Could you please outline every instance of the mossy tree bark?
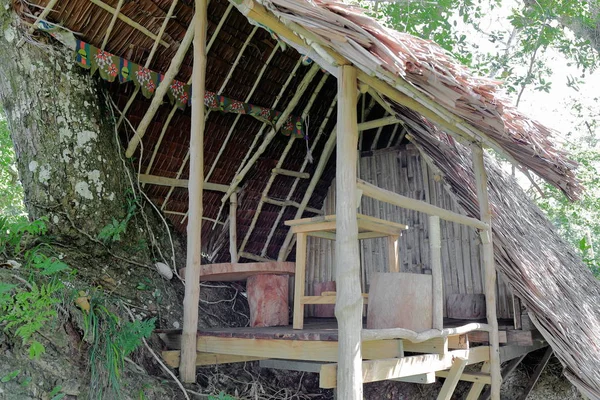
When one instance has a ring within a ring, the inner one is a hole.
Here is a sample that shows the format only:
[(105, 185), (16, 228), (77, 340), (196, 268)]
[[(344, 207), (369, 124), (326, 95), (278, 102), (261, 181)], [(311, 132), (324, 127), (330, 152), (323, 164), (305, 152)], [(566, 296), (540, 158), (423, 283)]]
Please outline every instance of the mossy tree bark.
[(24, 34), (25, 26), (21, 26), (14, 14), (0, 6), (1, 27), (0, 38), (0, 101), (5, 111), (17, 155), (19, 172), (25, 193), (25, 202), (28, 211), (33, 218), (47, 215), (53, 233), (72, 236), (80, 236), (80, 232), (74, 231), (73, 225), (94, 237), (113, 217), (123, 217), (129, 183), (125, 167), (121, 159), (107, 95), (87, 72), (74, 65), (71, 52), (60, 46), (43, 45), (26, 40)]

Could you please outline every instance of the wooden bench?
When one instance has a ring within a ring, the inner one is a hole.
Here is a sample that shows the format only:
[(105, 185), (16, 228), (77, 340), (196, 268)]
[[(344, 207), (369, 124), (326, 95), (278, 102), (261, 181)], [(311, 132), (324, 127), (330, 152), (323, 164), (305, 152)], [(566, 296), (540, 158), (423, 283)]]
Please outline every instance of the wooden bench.
[[(288, 299), (289, 295), (289, 275), (295, 274), (295, 262), (281, 262), (274, 261), (270, 262), (234, 263), (201, 264), (200, 282), (223, 282), (246, 281), (246, 285), (250, 312), (250, 327), (260, 327), (289, 325)], [(180, 270), (180, 275), (185, 279), (185, 268)]]

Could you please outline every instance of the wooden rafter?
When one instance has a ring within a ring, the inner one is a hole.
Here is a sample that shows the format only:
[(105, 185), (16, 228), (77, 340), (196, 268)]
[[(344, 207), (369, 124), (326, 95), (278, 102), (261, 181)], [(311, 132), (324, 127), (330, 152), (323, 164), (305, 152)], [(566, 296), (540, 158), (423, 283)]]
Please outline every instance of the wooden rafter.
[[(138, 179), (140, 183), (174, 187), (187, 188), (189, 187), (189, 180), (165, 177), (153, 175), (143, 174), (138, 174)], [(204, 189), (209, 191), (226, 192), (229, 186), (225, 185), (206, 182), (204, 184)]]
[(28, 32), (29, 32), (29, 34), (33, 33), (38, 24), (47, 17), (49, 13), (53, 11), (54, 6), (57, 4), (58, 0), (50, 0), (46, 7), (44, 8), (30, 28)]
[[(153, 44), (153, 46), (144, 66), (145, 68), (149, 68), (151, 62), (157, 50), (168, 23), (173, 15), (176, 6), (179, 0), (173, 0), (165, 18), (162, 24), (158, 34)], [(123, 109), (120, 117), (117, 123), (117, 127), (120, 126), (128, 111), (135, 99), (140, 90), (137, 86)], [(154, 158), (152, 158), (150, 164), (152, 164)], [(150, 169), (147, 169), (146, 173), (149, 173)], [(170, 122), (170, 118), (167, 123)]]
[[(255, 27), (250, 34), (243, 45), (227, 75), (217, 93), (221, 95), (232, 76), (233, 72), (238, 65), (240, 60), (252, 38), (257, 30), (257, 27)], [(185, 156), (179, 169), (177, 173), (178, 177), (182, 175), (186, 167), (189, 156), (189, 150)], [(167, 194), (163, 203), (162, 208), (164, 208), (168, 202), (175, 188), (171, 188)], [(181, 223), (184, 223), (187, 218), (187, 214), (182, 220)], [(206, 120), (208, 117), (211, 113), (210, 109), (206, 115)], [(174, 106), (172, 112), (174, 113), (176, 109), (176, 106)], [(216, 37), (217, 32), (216, 31), (212, 38)], [(166, 132), (166, 127), (162, 129)], [(156, 149), (158, 149), (159, 142)], [(206, 181), (209, 178), (205, 178)], [(162, 139), (162, 132), (161, 137)]]
[[(154, 34), (140, 24), (134, 21), (130, 18), (121, 13), (118, 13), (118, 18), (133, 28), (139, 31), (152, 39), (156, 39), (157, 35)], [(116, 10), (112, 7), (105, 3), (100, 0), (91, 0), (89, 1), (98, 6), (108, 12), (114, 14)], [(166, 42), (161, 39), (160, 44), (169, 49), (170, 45)]]
[[(323, 173), (335, 146), (337, 138), (337, 123), (332, 130), (328, 139), (324, 146), (317, 166), (309, 184), (305, 192), (302, 200), (294, 218), (297, 219), (301, 218)], [(278, 261), (284, 261), (293, 247), (294, 241), (294, 234), (289, 230), (280, 249), (278, 257)], [(372, 101), (364, 115), (369, 114), (375, 102)]]
[[(233, 72), (239, 63), (242, 56), (250, 41), (257, 29), (256, 27), (247, 38), (238, 55), (227, 76), (221, 86), (217, 94), (222, 94), (223, 91), (231, 78)], [(188, 150), (176, 175), (178, 179), (183, 173), (187, 164), (189, 157), (189, 150)], [(167, 194), (161, 206), (161, 210), (165, 208), (174, 190), (173, 186)], [(166, 126), (165, 126), (155, 149), (157, 151), (163, 136), (164, 132), (166, 132)], [(174, 105), (170, 115), (175, 113), (177, 107)], [(205, 118), (207, 119), (211, 112), (210, 113), (210, 109), (206, 114)], [(182, 223), (186, 221), (187, 215), (182, 221)], [(217, 37), (216, 36), (217, 32), (214, 33), (213, 38)]]
[(135, 133), (129, 143), (126, 153), (126, 157), (131, 157), (145, 134), (147, 129), (152, 121), (170, 87), (171, 83), (178, 73), (182, 63), (195, 35), (194, 34), (195, 28), (193, 24), (190, 24), (183, 39), (166, 72), (163, 79), (158, 86), (153, 97), (150, 105), (144, 116), (140, 122)]
[[(278, 174), (276, 171), (281, 168), (285, 160), (295, 141), (295, 137), (291, 136), (288, 140), (288, 142), (278, 161), (276, 166), (263, 190), (261, 198), (254, 213), (253, 218), (240, 247), (240, 251), (243, 251), (255, 227), (265, 202), (264, 200), (268, 198), (269, 192)], [(306, 119), (316, 99), (329, 76), (330, 75), (324, 73), (322, 77), (310, 98), (302, 113), (302, 120)]]
[[(337, 94), (333, 100), (318, 130), (318, 132), (310, 148), (311, 154), (320, 140), (323, 135), (325, 128), (337, 103)], [(286, 209), (284, 205), (279, 211), (278, 215), (271, 228), (269, 234), (261, 252), (261, 256), (265, 256), (267, 252), (268, 247)], [(293, 183), (284, 201), (290, 201), (301, 178), (296, 178)], [(299, 172), (303, 174), (309, 162), (308, 158), (305, 158)], [(299, 209), (303, 206), (299, 204), (297, 208)]]
[[(107, 44), (111, 34), (116, 22), (121, 9), (124, 3), (124, 0), (119, 0), (119, 1), (116, 8), (112, 18), (106, 31), (103, 41), (101, 45), (101, 49), (104, 50)], [(157, 40), (159, 40), (158, 37)]]
[(264, 137), (263, 141), (246, 165), (234, 178), (227, 193), (221, 199), (222, 203), (225, 203), (231, 193), (236, 190), (238, 186), (252, 167), (256, 161), (264, 152), (270, 143), (293, 110), (306, 90), (309, 84), (320, 68), (315, 62), (313, 64), (302, 80), (292, 98), (281, 115), (274, 128), (271, 129), (268, 134)]

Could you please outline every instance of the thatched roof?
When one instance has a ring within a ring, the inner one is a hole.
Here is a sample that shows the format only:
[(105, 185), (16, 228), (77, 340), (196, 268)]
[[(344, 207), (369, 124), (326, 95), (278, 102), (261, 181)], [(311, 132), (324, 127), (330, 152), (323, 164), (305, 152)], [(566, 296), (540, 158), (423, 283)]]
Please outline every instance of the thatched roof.
[[(375, 94), (364, 95), (360, 113), (372, 119), (391, 113), (403, 121), (403, 129), (442, 172), (450, 189), (470, 216), (478, 215), (469, 150), (460, 142), (480, 141), (500, 152), (525, 171), (533, 171), (574, 199), (582, 189), (574, 175), (575, 164), (555, 144), (552, 130), (520, 114), (501, 93), (499, 82), (473, 76), (447, 53), (433, 43), (386, 29), (357, 9), (335, 1), (274, 0), (242, 1), (237, 5), (244, 13), (264, 6), (263, 14), (281, 23), (294, 36), (274, 35), (249, 23), (248, 19), (224, 0), (211, 0), (209, 7), (207, 90), (277, 110), (285, 110), (312, 67), (304, 65), (306, 54), (331, 74), (336, 75), (335, 60), (346, 60), (357, 66), (364, 75), (392, 88), (399, 95), (383, 97), (382, 105), (369, 106)], [(595, 279), (541, 213), (510, 178), (505, 177), (488, 158), (497, 264), (532, 313), (533, 319), (566, 367), (569, 378), (591, 397), (600, 398), (600, 368), (598, 302), (600, 291)], [(238, 213), (238, 237), (245, 252), (256, 257), (275, 258), (288, 232), (282, 221), (295, 218), (296, 207), (264, 203), (263, 197), (300, 203), (311, 180), (271, 174), (274, 167), (315, 174), (316, 164), (307, 163), (307, 145), (318, 161), (335, 124), (336, 80), (325, 72), (316, 72), (292, 113), (307, 116), (308, 141), (276, 137), (242, 180)], [(124, 3), (120, 18), (110, 33), (106, 33), (113, 14), (104, 10), (117, 7), (118, 0), (73, 0), (58, 2), (45, 19), (77, 32), (80, 39), (99, 48), (107, 34), (106, 51), (164, 74), (187, 31), (193, 12), (189, 1), (178, 2), (167, 20), (172, 0), (138, 0)], [(206, 121), (205, 158), (207, 182), (229, 186), (263, 139), (267, 127), (251, 117), (212, 112)], [(161, 177), (188, 179), (189, 111), (176, 111), (167, 103), (161, 106), (136, 152), (140, 173)], [(204, 216), (219, 220), (218, 230), (207, 220), (203, 227), (203, 247), (214, 262), (227, 261), (225, 217), (220, 213), (222, 192), (204, 192)], [(175, 227), (184, 233), (188, 198), (185, 186), (146, 184), (145, 189), (150, 198), (168, 215)], [(147, 110), (150, 102), (140, 95), (132, 98), (133, 85), (113, 83), (108, 87), (120, 110), (131, 100), (126, 116), (135, 128)], [(363, 132), (361, 143), (364, 148), (383, 148), (403, 140), (397, 126)], [(319, 210), (335, 172), (331, 158), (307, 205)], [(31, 22), (49, 0), (14, 1), (23, 19)], [(175, 79), (189, 81), (193, 59), (188, 52)], [(127, 141), (132, 133), (123, 123), (123, 141)], [(453, 130), (453, 138), (441, 133), (438, 127)], [(152, 49), (157, 36), (161, 41), (154, 53)], [(318, 89), (318, 100), (311, 96)], [(303, 216), (315, 215), (308, 210)]]

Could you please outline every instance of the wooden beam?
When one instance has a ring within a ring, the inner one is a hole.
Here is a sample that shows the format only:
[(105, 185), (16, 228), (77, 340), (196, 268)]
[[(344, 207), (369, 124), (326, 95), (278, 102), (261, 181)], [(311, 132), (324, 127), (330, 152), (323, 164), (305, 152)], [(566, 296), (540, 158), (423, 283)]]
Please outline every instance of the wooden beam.
[[(139, 124), (134, 135), (129, 142), (126, 152), (126, 157), (132, 157), (138, 145), (145, 134), (157, 111), (162, 104), (164, 97), (167, 93), (172, 82), (178, 73), (182, 63), (191, 44), (195, 37), (195, 28), (193, 22), (188, 28), (184, 37), (165, 74), (163, 79), (158, 86), (155, 92), (149, 107)], [(200, 106), (204, 107), (204, 99), (200, 98), (201, 103)], [(205, 52), (205, 45), (202, 50)], [(203, 117), (204, 119), (204, 110)], [(193, 86), (193, 78), (192, 83)]]
[[(149, 55), (144, 65), (145, 68), (149, 68), (158, 47), (166, 29), (166, 27), (173, 15), (176, 6), (179, 0), (173, 0), (152, 47)], [(150, 161), (147, 166), (146, 173), (150, 172), (159, 147), (177, 107), (175, 104), (163, 127), (161, 133), (153, 151)], [(119, 128), (129, 109), (140, 91), (140, 87), (136, 87), (123, 109), (117, 123), (117, 128)]]
[[(198, 351), (204, 352), (248, 356), (278, 359), (329, 362), (336, 362), (338, 358), (339, 344), (335, 341), (319, 341), (275, 339), (259, 339), (206, 336), (198, 336), (197, 341)], [(401, 346), (398, 341), (383, 340), (364, 344), (363, 358), (368, 359), (381, 359), (391, 357), (397, 357), (401, 355)]]
[[(222, 142), (218, 152), (206, 177), (206, 179), (210, 178), (215, 169), (231, 138), (238, 123), (241, 119), (243, 115), (238, 114), (231, 125), (225, 138)], [(271, 62), (275, 56), (278, 52), (280, 44), (278, 42), (272, 50), (268, 58), (264, 63), (255, 81), (253, 86), (248, 94), (244, 100), (245, 103), (248, 103), (251, 99), (263, 76)], [(221, 85), (221, 91), (225, 89), (225, 85)], [(235, 60), (239, 62), (238, 58)], [(247, 41), (249, 42), (249, 38)]]
[[(301, 204), (297, 202), (290, 200), (277, 200), (263, 196), (262, 198), (262, 202), (269, 204), (276, 205), (282, 207), (287, 207), (291, 206), (296, 208), (300, 208)], [(309, 207), (305, 207), (305, 211), (306, 211), (320, 215), (324, 214), (323, 210), (320, 210), (315, 208)]]
[(358, 140), (357, 117), (357, 106), (356, 101), (358, 96), (356, 70), (353, 66), (340, 66), (338, 70), (338, 102), (337, 127), (342, 134), (337, 135), (336, 168), (336, 240), (335, 244), (337, 299), (335, 313), (338, 322), (339, 346), (337, 377), (339, 398), (347, 400), (363, 400), (361, 340), (363, 299), (361, 295), (358, 235), (356, 184), (357, 180), (357, 152)]
[(389, 380), (400, 382), (410, 383), (425, 384), (431, 384), (436, 383), (436, 377), (435, 373), (431, 372), (429, 373), (421, 374), (400, 378), (394, 378)]
[(359, 179), (357, 186), (360, 191), (361, 189), (363, 195), (404, 208), (425, 213), (431, 215), (438, 216), (445, 220), (473, 227), (479, 229), (487, 229), (488, 225), (480, 220), (462, 215), (430, 204), (425, 202), (407, 197), (378, 187), (374, 185)]
[[(527, 355), (523, 355), (510, 361), (502, 368), (502, 378), (504, 379), (510, 375), (523, 360)], [(491, 391), (489, 386), (484, 393), (477, 399), (482, 400), (490, 400), (491, 395)], [(474, 389), (476, 385), (473, 385)]]
[[(310, 182), (305, 192), (301, 202), (301, 206), (297, 211), (294, 219), (302, 218), (303, 213), (323, 173), (336, 144), (337, 136), (337, 123), (332, 130), (326, 143), (325, 144), (318, 163)], [(285, 239), (279, 251), (278, 260), (283, 261), (287, 259), (289, 252), (293, 247), (293, 233), (291, 229), (287, 234)]]
[(273, 260), (269, 258), (256, 255), (248, 252), (240, 251), (238, 253), (239, 257), (244, 258), (250, 259), (255, 261), (266, 262), (272, 262)]
[[(473, 384), (465, 400), (478, 400), (481, 393), (485, 386), (485, 384), (481, 382), (478, 382)], [(481, 372), (479, 373), (485, 374), (489, 374), (490, 370), (490, 365), (489, 361), (485, 361), (487, 362), (484, 362), (481, 368)]]
[[(491, 384), (491, 379), (490, 375), (485, 373), (479, 372), (463, 372), (460, 377), (460, 380), (469, 382), (485, 384)], [(439, 371), (435, 373), (436, 376), (446, 378), (449, 376), (449, 371)]]
[(534, 372), (531, 376), (527, 385), (523, 392), (517, 400), (526, 400), (529, 395), (535, 386), (541, 375), (543, 371), (547, 365), (553, 353), (552, 347), (548, 347), (541, 360)]
[(532, 346), (528, 346), (510, 345), (500, 347), (500, 362), (504, 362), (527, 354), (531, 352), (542, 348), (548, 346), (547, 342), (543, 340), (536, 340)]
[[(211, 353), (197, 352), (195, 364), (197, 366), (203, 366), (224, 364), (240, 362), (244, 362), (260, 360), (265, 360), (261, 357), (254, 357)], [(165, 362), (165, 364), (172, 368), (178, 368), (180, 364), (180, 350), (169, 350), (162, 352), (162, 358)]]
[(466, 358), (458, 357), (454, 358), (452, 366), (449, 371), (446, 377), (443, 385), (437, 397), (437, 400), (450, 400), (454, 392), (466, 365), (468, 361)]
[(275, 168), (271, 170), (273, 174), (277, 174), (287, 176), (294, 177), (302, 179), (308, 179), (310, 178), (310, 174), (305, 172), (300, 172), (279, 168)]
[(433, 295), (432, 299), (433, 303), (433, 329), (443, 330), (444, 297), (443, 290), (443, 276), (441, 254), (441, 245), (440, 218), (437, 216), (429, 216), (429, 236), (430, 252), (432, 275), (432, 283)]
[(266, 359), (259, 362), (260, 368), (267, 368), (280, 370), (293, 371), (305, 372), (314, 373), (319, 373), (320, 369), (323, 364), (322, 362), (308, 361), (284, 360), (280, 359)]
[[(247, 230), (240, 248), (243, 251), (247, 243), (257, 224), (264, 205), (264, 199), (268, 199), (268, 195), (278, 175), (277, 173), (272, 172), (262, 192), (261, 200), (258, 204), (254, 213), (249, 227)], [(330, 75), (326, 74), (323, 74), (317, 86), (314, 90), (302, 112), (301, 117), (302, 121), (306, 119), (326, 81)], [(293, 135), (288, 139), (288, 143), (279, 157), (276, 165), (276, 169), (281, 169), (296, 139)]]
[(500, 400), (500, 389), (502, 380), (500, 366), (498, 324), (496, 310), (496, 274), (494, 252), (492, 240), (492, 218), (491, 209), (489, 201), (487, 177), (484, 162), (483, 149), (477, 145), (472, 145), (473, 162), (480, 213), (481, 220), (486, 224), (488, 228), (481, 231), (482, 247), (483, 256), (482, 261), (484, 272), (484, 289), (486, 300), (486, 307), (487, 321), (491, 328), (489, 332), (491, 377), (492, 377), (491, 392), (491, 396), (492, 400)]
[(38, 24), (47, 17), (50, 12), (54, 11), (53, 9), (56, 4), (57, 4), (58, 0), (50, 0), (47, 5), (38, 16), (28, 31), (29, 34), (32, 34), (37, 27)]
[[(138, 179), (140, 183), (174, 187), (187, 188), (189, 187), (189, 180), (180, 179), (174, 178), (170, 178), (154, 175), (142, 174), (138, 174)], [(227, 185), (217, 184), (208, 182), (204, 182), (204, 190), (212, 191), (223, 192), (227, 191), (228, 187)]]
[(179, 370), (182, 381), (191, 383), (196, 381), (196, 340), (198, 324), (201, 254), (201, 235), (203, 207), (204, 159), (204, 149), (205, 109), (204, 105), (206, 65), (207, 0), (195, 0), (195, 14), (189, 29), (193, 31), (195, 25), (194, 44), (194, 60), (192, 78), (193, 87), (192, 100), (190, 144), (190, 168), (189, 205), (188, 209), (191, 217), (188, 221), (187, 234), (187, 248), (185, 290), (183, 305), (184, 310), (182, 340), (181, 358)]
[(491, 328), (487, 324), (475, 323), (470, 323), (463, 326), (452, 328), (446, 328), (442, 330), (433, 329), (417, 333), (417, 332), (408, 329), (400, 328), (378, 329), (362, 329), (362, 341), (392, 339), (406, 339), (416, 343), (425, 341), (436, 338), (458, 335), (462, 335), (477, 330), (483, 330), (487, 331)]
[[(454, 358), (459, 357), (467, 359), (467, 364), (474, 364), (486, 361), (489, 357), (489, 349), (486, 345), (468, 350), (457, 350), (451, 351), (441, 356), (437, 354), (430, 354), (397, 358), (379, 359), (362, 362), (362, 382), (366, 383), (384, 380), (399, 378), (444, 370), (452, 367)], [(322, 388), (335, 388), (337, 385), (336, 377), (337, 371), (337, 364), (326, 364), (321, 367), (320, 376), (320, 382), (319, 386)]]
[(281, 127), (286, 121), (288, 117), (296, 106), (312, 80), (320, 69), (320, 68), (315, 62), (303, 79), (294, 93), (294, 95), (282, 113), (276, 125), (263, 139), (263, 141), (252, 157), (247, 163), (245, 167), (235, 176), (228, 190), (221, 200), (223, 204), (232, 192), (236, 190), (238, 186), (257, 160), (264, 152)]
[(124, 0), (119, 0), (116, 8), (112, 18), (107, 29), (101, 46), (101, 50), (105, 50), (105, 48), (108, 42), (111, 33), (114, 28), (117, 19), (121, 9), (124, 3)]
[(233, 192), (230, 198), (229, 226), (230, 246), (229, 245), (230, 254), (230, 259), (232, 263), (233, 263), (238, 261), (237, 240), (237, 194)]
[[(335, 96), (318, 130), (318, 132), (310, 147), (311, 154), (315, 149), (324, 132), (326, 126), (337, 103), (337, 96)], [(286, 208), (281, 208), (275, 221), (263, 246), (261, 253), (261, 255), (265, 255), (269, 247), (270, 243), (283, 216)], [(300, 178), (296, 178), (290, 188), (286, 197), (286, 201), (291, 200), (294, 193), (299, 183)], [(305, 157), (299, 172), (304, 171), (309, 163), (309, 158)], [(300, 203), (298, 209), (302, 207)]]
[[(139, 31), (154, 40), (158, 37), (140, 24), (134, 21), (130, 18), (119, 12), (118, 18), (135, 29)], [(98, 6), (108, 12), (114, 14), (116, 10), (112, 7), (105, 3), (99, 0), (89, 0), (94, 4)], [(169, 49), (170, 45), (166, 42), (161, 39), (160, 44)]]
[(401, 122), (397, 117), (393, 116), (388, 116), (382, 118), (365, 122), (359, 123), (357, 126), (359, 132), (381, 127), (389, 125), (397, 124)]

